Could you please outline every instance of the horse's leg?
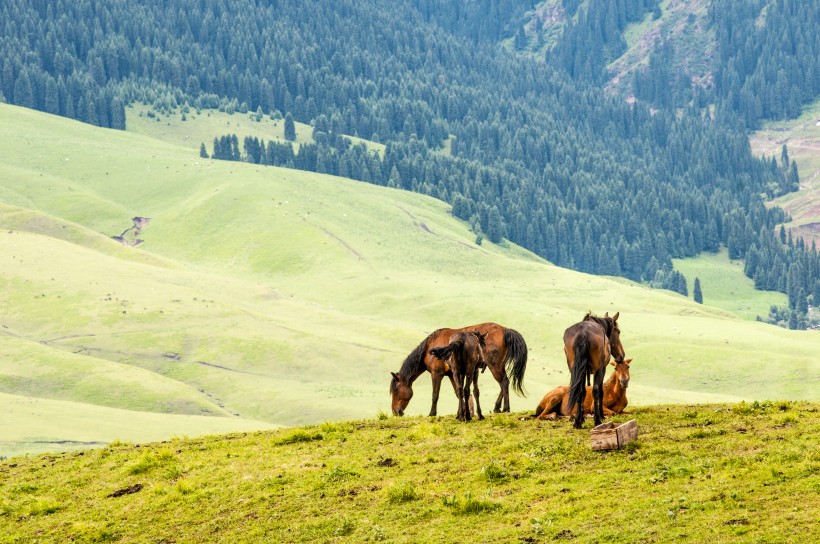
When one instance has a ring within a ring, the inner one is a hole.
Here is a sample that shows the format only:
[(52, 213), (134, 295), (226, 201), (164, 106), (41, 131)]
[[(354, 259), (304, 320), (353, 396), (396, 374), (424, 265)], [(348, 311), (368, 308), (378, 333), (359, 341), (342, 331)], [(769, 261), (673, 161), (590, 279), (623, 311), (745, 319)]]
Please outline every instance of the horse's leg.
[(458, 399), (457, 419), (464, 421), (465, 413), (468, 409), (465, 403), (464, 392), (464, 377), (454, 366), (451, 369), (456, 390), (456, 395)]
[[(436, 373), (431, 373), (432, 385), (432, 404), (429, 416), (437, 416), (437, 404), (439, 397), (441, 382), (444, 375)], [(455, 382), (453, 385), (455, 386)]]
[(501, 389), (503, 397), (503, 412), (510, 412), (509, 387), (509, 379), (506, 373), (502, 367), (502, 374)]
[(463, 377), (464, 379), (463, 397), (465, 409), (464, 412), (464, 421), (471, 421), (470, 404), (470, 388), (472, 384), (472, 378), (471, 374), (468, 370)]
[(473, 385), (473, 395), (475, 399), (475, 403), (477, 414), (479, 421), (484, 419), (481, 409), (479, 399), (480, 394), (477, 382), (478, 378), (478, 368), (476, 368), (474, 372)]
[(593, 396), (594, 402), (593, 404), (594, 420), (596, 426), (602, 423), (604, 418), (603, 409), (603, 382), (606, 369), (606, 366), (603, 366), (595, 372), (593, 391)]
[(505, 399), (505, 392), (507, 392), (506, 411), (509, 411), (508, 388), (508, 380), (505, 372), (503, 366), (494, 363), (490, 363), (491, 356), (494, 361), (498, 359), (498, 354), (491, 355), (493, 356), (487, 355), (488, 365), (487, 365), (496, 381), (499, 383), (500, 391), (494, 407), (494, 412), (498, 413), (502, 411), (502, 403)]

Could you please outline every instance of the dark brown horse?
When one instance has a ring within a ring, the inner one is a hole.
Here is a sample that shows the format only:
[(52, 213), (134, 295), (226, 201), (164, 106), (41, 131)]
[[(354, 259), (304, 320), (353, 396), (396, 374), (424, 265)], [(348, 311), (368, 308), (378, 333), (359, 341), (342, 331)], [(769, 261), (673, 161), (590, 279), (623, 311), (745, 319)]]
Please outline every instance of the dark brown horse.
[[(622, 364), (611, 360), (609, 364), (614, 367), (614, 371), (603, 385), (603, 412), (606, 417), (622, 413), (628, 403), (626, 394), (630, 379), (630, 364), (633, 359), (625, 359)], [(553, 419), (563, 416), (573, 416), (577, 407), (569, 408), (569, 386), (559, 386), (547, 393), (540, 402), (533, 416), (538, 419)], [(587, 385), (584, 406), (584, 414), (593, 414), (593, 401), (592, 388)]]
[(495, 405), (495, 412), (502, 411), (509, 412), (509, 382), (517, 393), (523, 395), (522, 384), (527, 361), (528, 350), (523, 337), (516, 331), (494, 323), (484, 323), (457, 329), (444, 328), (435, 331), (427, 337), (407, 356), (398, 373), (392, 373), (390, 388), (393, 414), (401, 416), (413, 395), (412, 384), (424, 371), (430, 371), (433, 388), (430, 416), (436, 416), (441, 381), (445, 376), (449, 377), (455, 389), (452, 373), (447, 364), (429, 353), (430, 349), (446, 346), (454, 333), (465, 331), (475, 331), (485, 335), (484, 357), (486, 365), (500, 385), (501, 390)]
[(457, 419), (468, 422), (471, 418), (470, 401), (470, 386), (474, 388), (475, 407), (478, 419), (484, 419), (481, 411), (479, 399), (479, 390), (477, 382), (479, 370), (486, 366), (483, 350), (485, 342), (485, 335), (474, 331), (464, 331), (451, 334), (449, 345), (430, 349), (429, 353), (440, 360), (447, 363), (451, 371), (459, 403)]
[[(610, 318), (607, 312), (603, 318), (595, 316), (590, 312), (584, 317), (582, 321), (571, 326), (564, 332), (564, 350), (571, 375), (569, 395), (570, 402), (569, 407), (570, 411), (576, 404), (583, 407), (586, 394), (585, 377), (588, 381), (589, 374), (594, 376), (592, 391), (594, 403), (593, 410), (595, 425), (599, 425), (603, 420), (603, 384), (606, 368), (611, 356), (618, 362), (624, 361), (624, 350), (619, 338), (620, 332), (617, 322), (619, 312)], [(574, 424), (575, 428), (582, 428), (584, 420), (584, 410), (577, 410)]]

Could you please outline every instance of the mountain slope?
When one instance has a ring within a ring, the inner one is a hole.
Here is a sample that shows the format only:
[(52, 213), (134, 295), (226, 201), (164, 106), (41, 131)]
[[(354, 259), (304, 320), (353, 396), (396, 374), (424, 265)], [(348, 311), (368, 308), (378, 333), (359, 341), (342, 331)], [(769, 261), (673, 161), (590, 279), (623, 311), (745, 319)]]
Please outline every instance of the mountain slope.
[[(8, 377), (13, 374), (0, 365), (5, 392), (116, 407), (115, 396), (32, 384), (39, 373), (93, 367), (104, 374), (111, 364), (139, 367), (117, 379), (142, 382), (140, 388), (163, 397), (155, 383), (179, 382), (170, 391), (184, 391), (191, 400), (186, 409), (170, 401), (180, 393), (164, 393), (165, 400), (148, 400), (136, 409), (191, 414), (191, 407), (283, 425), (371, 416), (388, 408), (388, 371), (393, 371), (426, 334), (442, 326), (495, 321), (519, 330), (526, 337), (531, 355), (525, 384), (533, 396), (528, 399), (512, 398), (514, 410), (529, 410), (545, 390), (567, 380), (560, 335), (588, 310), (621, 312), (622, 338), (629, 356), (634, 357), (634, 403), (730, 400), (739, 398), (816, 398), (816, 333), (787, 331), (742, 319), (669, 293), (651, 290), (625, 281), (593, 277), (553, 266), (514, 245), (485, 243), (478, 247), (465, 223), (454, 219), (442, 201), (400, 191), (313, 173), (200, 159), (193, 150), (137, 135), (94, 127), (12, 106), (0, 105), (1, 123), (15, 130), (0, 132), (0, 246), (7, 258), (2, 261), (2, 360), (18, 359), (17, 371), (31, 384), (18, 390)], [(152, 219), (140, 236), (145, 242), (137, 248), (123, 247), (105, 236), (120, 234), (135, 215)], [(410, 414), (428, 413), (430, 381), (423, 376), (410, 406)], [(481, 378), (485, 398), (496, 395), (497, 387), (486, 375)], [(440, 414), (453, 411), (450, 393), (441, 395)]]

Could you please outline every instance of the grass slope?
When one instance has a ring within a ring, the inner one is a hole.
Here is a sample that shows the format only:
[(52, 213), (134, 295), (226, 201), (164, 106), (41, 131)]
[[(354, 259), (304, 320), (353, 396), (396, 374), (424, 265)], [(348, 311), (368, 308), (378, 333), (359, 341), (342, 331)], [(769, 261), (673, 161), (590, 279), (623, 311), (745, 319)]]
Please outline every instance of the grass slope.
[[(273, 119), (268, 116), (257, 117), (257, 113), (228, 113), (224, 111), (188, 109), (187, 113), (179, 109), (167, 112), (158, 112), (150, 105), (136, 104), (126, 108), (127, 131), (145, 135), (200, 151), (200, 145), (204, 143), (209, 154), (213, 152), (213, 141), (215, 137), (235, 134), (242, 145), (246, 136), (256, 137), (264, 141), (272, 141), (285, 142), (283, 119)], [(313, 143), (313, 127), (302, 123), (294, 122), (296, 137), (294, 148), (298, 151), (298, 144)], [(364, 142), (370, 151), (384, 152), (385, 145), (363, 140), (355, 137), (347, 136), (355, 143)]]
[[(530, 409), (546, 390), (567, 381), (561, 338), (564, 329), (588, 311), (621, 311), (622, 338), (633, 363), (634, 404), (780, 398), (817, 400), (817, 332), (789, 331), (739, 319), (730, 312), (618, 279), (590, 276), (555, 267), (513, 245), (476, 244), (466, 225), (451, 216), (447, 205), (429, 197), (312, 173), (200, 159), (196, 149), (130, 133), (106, 130), (7, 105), (0, 105), (0, 123), (15, 130), (0, 132), (0, 251), (9, 258), (0, 260), (0, 337), (0, 361), (21, 360), (0, 368), (0, 392), (168, 414), (211, 413), (287, 425), (368, 417), (388, 408), (388, 376), (425, 335), (438, 327), (495, 321), (520, 330), (531, 348), (526, 383), (532, 398), (513, 397), (513, 410)], [(109, 378), (125, 365), (118, 382), (139, 392), (132, 406), (110, 387), (89, 388), (81, 377), (67, 377), (78, 369)], [(134, 215), (152, 218), (138, 248), (125, 248), (108, 238), (128, 228)], [(422, 376), (408, 414), (426, 414), (429, 409), (430, 381)], [(454, 397), (444, 391), (438, 413), (454, 411)], [(484, 375), (485, 399), (497, 395), (497, 386)], [(38, 376), (61, 376), (38, 382)]]
[(332, 423), (296, 429), (135, 445), (119, 443), (85, 452), (18, 458), (0, 463), (0, 541), (129, 542), (425, 542), (816, 542), (820, 537), (816, 516), (820, 503), (820, 456), (816, 447), (820, 417), (816, 403), (779, 403), (646, 407), (616, 418), (617, 423), (636, 418), (640, 437), (621, 451), (591, 452), (588, 432), (572, 430), (569, 421), (538, 422), (516, 414), (494, 415), (484, 422), (461, 423), (452, 418), (410, 418)]
[(789, 158), (797, 163), (801, 181), (800, 190), (777, 199), (773, 202), (786, 210), (792, 217), (792, 221), (786, 224), (786, 228), (792, 230), (793, 236), (798, 237), (803, 236), (810, 246), (812, 241), (820, 245), (820, 124), (820, 100), (805, 108), (803, 114), (797, 119), (788, 121), (766, 122), (764, 127), (751, 135), (750, 140), (753, 149), (756, 153), (780, 160), (783, 145), (787, 146)]
[(770, 291), (762, 291), (754, 289), (754, 282), (743, 273), (743, 261), (729, 259), (727, 250), (723, 247), (717, 254), (705, 253), (695, 258), (673, 260), (674, 267), (686, 276), (690, 298), (693, 294), (695, 278), (699, 278), (704, 299), (704, 303), (727, 310), (746, 319), (754, 319), (767, 316), (772, 305), (787, 306), (787, 296), (782, 293)]
[(127, 409), (112, 408), (75, 401), (65, 401), (0, 393), (0, 404), (3, 408), (4, 418), (0, 425), (0, 454), (4, 457), (52, 451), (65, 451), (101, 447), (113, 441), (145, 442), (162, 440), (171, 437), (193, 437), (203, 435), (276, 428), (274, 424), (231, 417), (210, 417), (198, 415), (169, 414)]

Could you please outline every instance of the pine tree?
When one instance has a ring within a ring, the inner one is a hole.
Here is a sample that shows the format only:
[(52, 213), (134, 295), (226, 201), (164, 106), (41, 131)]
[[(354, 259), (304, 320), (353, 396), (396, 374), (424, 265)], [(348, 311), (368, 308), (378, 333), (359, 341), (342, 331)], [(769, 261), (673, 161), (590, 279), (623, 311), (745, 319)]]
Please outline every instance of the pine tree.
[(203, 158), (209, 158), (204, 142), (202, 142), (200, 148), (200, 157)]
[(296, 141), (296, 133), (295, 124), (292, 116), (290, 112), (288, 112), (285, 117), (284, 126), (284, 136), (286, 140), (292, 141)]
[(700, 281), (697, 276), (694, 281), (693, 296), (695, 302), (703, 305), (703, 298)]

